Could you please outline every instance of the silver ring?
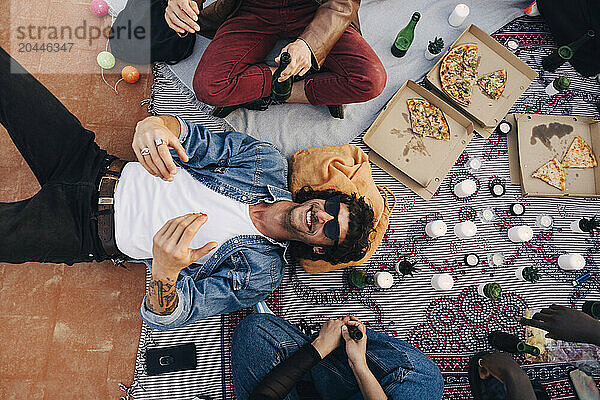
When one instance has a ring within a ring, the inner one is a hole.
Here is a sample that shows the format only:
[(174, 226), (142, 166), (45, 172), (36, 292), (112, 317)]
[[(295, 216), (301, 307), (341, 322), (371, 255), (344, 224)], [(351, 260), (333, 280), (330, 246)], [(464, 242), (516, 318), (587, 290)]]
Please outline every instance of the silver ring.
[(161, 145), (166, 144), (166, 143), (162, 138), (159, 138), (155, 139), (155, 144), (157, 147)]
[(145, 148), (142, 148), (140, 152), (142, 156), (146, 156), (150, 154), (150, 149), (147, 147), (143, 147)]

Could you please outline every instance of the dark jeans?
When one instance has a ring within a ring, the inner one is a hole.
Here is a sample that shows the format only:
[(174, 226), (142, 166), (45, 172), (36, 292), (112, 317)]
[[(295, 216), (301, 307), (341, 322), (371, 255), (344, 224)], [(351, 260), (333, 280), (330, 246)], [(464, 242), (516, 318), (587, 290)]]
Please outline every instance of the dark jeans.
[(31, 198), (13, 203), (0, 203), (0, 262), (21, 263), (29, 261), (63, 263), (71, 264), (76, 262), (107, 259), (98, 239), (95, 216), (99, 170), (107, 164), (107, 153), (99, 148), (94, 141), (94, 134), (82, 127), (81, 123), (38, 81), (26, 71), (0, 47), (0, 123), (4, 126), (41, 186), (40, 191)]

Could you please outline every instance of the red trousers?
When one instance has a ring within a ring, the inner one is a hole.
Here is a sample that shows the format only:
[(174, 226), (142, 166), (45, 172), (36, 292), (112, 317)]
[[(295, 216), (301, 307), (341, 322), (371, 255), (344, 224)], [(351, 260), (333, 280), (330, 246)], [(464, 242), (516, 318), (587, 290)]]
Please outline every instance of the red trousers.
[[(271, 94), (272, 73), (264, 62), (265, 58), (280, 38), (296, 39), (311, 21), (318, 6), (314, 0), (245, 0), (237, 15), (224, 22), (203, 54), (195, 72), (193, 87), (197, 98), (204, 103), (217, 106), (239, 105)], [(331, 105), (363, 102), (378, 96), (384, 88), (386, 81), (386, 73), (383, 65), (373, 50), (353, 27), (348, 27), (327, 56), (320, 71), (307, 77), (304, 81), (304, 89), (309, 102), (314, 105)]]

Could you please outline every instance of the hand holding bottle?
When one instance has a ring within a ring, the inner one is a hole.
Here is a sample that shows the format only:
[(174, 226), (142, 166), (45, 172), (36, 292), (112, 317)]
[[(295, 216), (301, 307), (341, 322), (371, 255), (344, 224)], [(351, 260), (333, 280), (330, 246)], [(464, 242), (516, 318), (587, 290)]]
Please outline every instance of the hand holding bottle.
[(562, 306), (554, 304), (533, 315), (532, 319), (521, 318), (521, 324), (534, 327), (547, 331), (546, 337), (565, 341), (595, 344), (600, 346), (600, 322), (583, 312)]
[(345, 341), (345, 346), (349, 364), (352, 369), (364, 366), (366, 366), (366, 350), (367, 342), (366, 329), (363, 323), (357, 318), (350, 315), (347, 325), (356, 326), (362, 333), (362, 339), (358, 340), (353, 340), (350, 336), (348, 329), (346, 325), (342, 326), (342, 336)]
[(291, 55), (291, 61), (287, 68), (282, 72), (278, 80), (282, 82), (291, 77), (296, 76), (302, 76), (308, 72), (312, 65), (312, 54), (311, 50), (305, 41), (301, 39), (297, 39), (297, 40), (289, 44), (282, 49), (279, 56), (275, 60), (278, 64), (280, 61), (280, 57), (282, 53), (287, 52)]
[(351, 319), (348, 317), (341, 317), (327, 321), (322, 327), (317, 338), (312, 343), (313, 347), (318, 351), (322, 358), (324, 358), (335, 349), (341, 345), (343, 341), (341, 328)]

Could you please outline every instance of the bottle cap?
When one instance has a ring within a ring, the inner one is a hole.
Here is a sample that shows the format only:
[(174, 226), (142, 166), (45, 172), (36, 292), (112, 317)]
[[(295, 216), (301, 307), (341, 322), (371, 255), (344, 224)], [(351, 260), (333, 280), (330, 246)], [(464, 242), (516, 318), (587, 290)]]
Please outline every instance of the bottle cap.
[(519, 42), (515, 40), (508, 40), (506, 43), (506, 45), (509, 49), (513, 51), (517, 50), (519, 46)]
[(418, 21), (420, 20), (421, 14), (418, 12), (414, 12), (412, 18), (414, 21)]
[(464, 262), (466, 265), (471, 266), (475, 266), (479, 264), (479, 258), (476, 254), (472, 253), (465, 255)]
[(495, 197), (499, 197), (505, 194), (505, 187), (503, 183), (495, 181), (497, 182), (494, 182), (490, 183), (490, 190), (491, 194)]
[(524, 214), (525, 212), (525, 207), (523, 204), (519, 203), (512, 203), (510, 207), (510, 211), (511, 215), (516, 216), (520, 216)]
[(504, 120), (499, 124), (497, 129), (499, 133), (501, 133), (506, 134), (510, 132), (512, 128), (512, 124), (511, 124), (507, 121)]

